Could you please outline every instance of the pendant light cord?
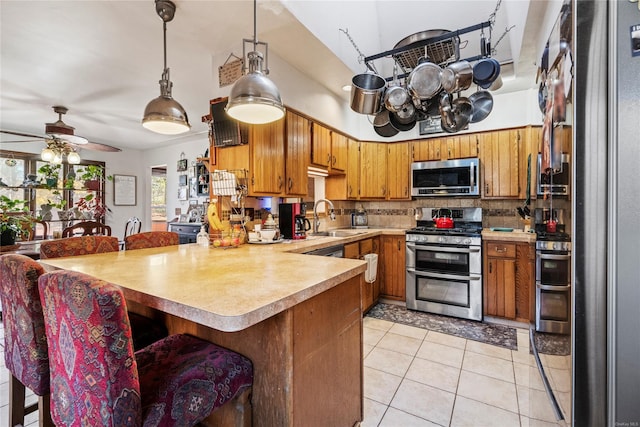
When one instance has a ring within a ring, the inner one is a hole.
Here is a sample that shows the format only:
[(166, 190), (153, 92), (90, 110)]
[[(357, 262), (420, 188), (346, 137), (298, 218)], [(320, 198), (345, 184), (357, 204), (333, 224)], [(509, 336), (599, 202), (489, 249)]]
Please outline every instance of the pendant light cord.
[(164, 70), (168, 69), (167, 68), (167, 49), (166, 45), (167, 45), (166, 39), (166, 35), (167, 29), (166, 21), (163, 20), (163, 36), (164, 56)]
[(254, 0), (254, 18), (253, 39), (254, 51), (257, 51), (257, 0)]

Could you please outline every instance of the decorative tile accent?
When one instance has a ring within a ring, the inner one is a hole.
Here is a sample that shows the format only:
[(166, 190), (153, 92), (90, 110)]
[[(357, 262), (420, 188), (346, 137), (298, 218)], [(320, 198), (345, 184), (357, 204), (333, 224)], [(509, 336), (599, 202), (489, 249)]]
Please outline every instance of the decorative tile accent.
[(499, 346), (513, 350), (517, 350), (517, 333), (515, 328), (499, 325), (487, 324), (464, 319), (459, 319), (427, 313), (412, 311), (400, 306), (382, 303), (379, 303), (368, 312), (367, 316), (413, 326), (460, 337), (493, 345)]

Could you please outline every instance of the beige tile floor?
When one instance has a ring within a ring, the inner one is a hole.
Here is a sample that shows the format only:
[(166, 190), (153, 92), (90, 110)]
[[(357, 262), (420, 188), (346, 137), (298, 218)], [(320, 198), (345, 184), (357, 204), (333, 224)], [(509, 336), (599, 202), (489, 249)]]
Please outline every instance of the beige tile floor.
[[(568, 426), (565, 421), (557, 423), (533, 358), (529, 353), (528, 330), (518, 330), (518, 352), (457, 337), (373, 318), (364, 317), (364, 403), (365, 415), (362, 427), (480, 426), (523, 427)], [(547, 375), (563, 408), (567, 408), (570, 403), (570, 362), (567, 357), (541, 355), (548, 371)], [(4, 361), (4, 330), (0, 323), (0, 427), (8, 427), (8, 373)], [(37, 425), (37, 413), (28, 415), (24, 425)], [(32, 393), (28, 398), (29, 403), (37, 399)]]
[[(453, 336), (382, 320), (364, 317), (364, 403), (365, 415), (362, 427), (378, 426), (382, 427), (463, 426), (534, 427), (571, 425), (566, 421), (557, 422), (534, 359), (529, 350), (529, 330), (518, 329), (518, 350), (514, 351)], [(570, 357), (540, 355), (548, 369), (547, 375), (565, 414), (570, 404)]]

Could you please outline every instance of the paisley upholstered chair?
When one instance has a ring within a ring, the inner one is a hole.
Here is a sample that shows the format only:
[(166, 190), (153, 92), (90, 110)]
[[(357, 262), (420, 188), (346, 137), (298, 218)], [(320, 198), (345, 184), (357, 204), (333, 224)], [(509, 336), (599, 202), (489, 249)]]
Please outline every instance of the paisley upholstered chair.
[[(253, 380), (252, 362), (240, 354), (185, 334), (172, 335), (134, 353), (125, 299), (119, 287), (79, 272), (59, 270), (42, 275), (39, 280), (40, 297), (43, 305), (51, 371), (51, 409), (53, 421), (60, 426), (81, 426), (86, 422), (106, 426), (140, 425), (167, 426), (194, 426), (220, 407), (250, 392)], [(248, 425), (244, 419), (238, 425)]]
[[(50, 388), (49, 363), (43, 316), (38, 287), (38, 278), (45, 272), (41, 265), (27, 256), (15, 254), (0, 255), (0, 300), (3, 308), (4, 334), (4, 349), (5, 365), (11, 375), (9, 383), (9, 426), (24, 425), (24, 416), (37, 410), (39, 414), (40, 426), (53, 426), (49, 410)], [(25, 386), (38, 396), (38, 403), (25, 407)]]
[[(119, 243), (117, 237), (105, 236), (80, 236), (42, 242), (40, 248), (40, 258), (42, 259), (72, 256), (114, 252), (119, 251)], [(134, 347), (136, 351), (168, 335), (167, 329), (163, 324), (148, 317), (134, 313), (129, 314), (133, 331)]]
[(93, 254), (119, 251), (118, 238), (109, 236), (79, 236), (47, 241), (43, 241), (40, 245), (40, 258), (43, 259)]
[(153, 231), (149, 232), (146, 232), (135, 234), (125, 237), (125, 249), (127, 250), (149, 248), (177, 245), (179, 244), (179, 236), (176, 232), (162, 231)]

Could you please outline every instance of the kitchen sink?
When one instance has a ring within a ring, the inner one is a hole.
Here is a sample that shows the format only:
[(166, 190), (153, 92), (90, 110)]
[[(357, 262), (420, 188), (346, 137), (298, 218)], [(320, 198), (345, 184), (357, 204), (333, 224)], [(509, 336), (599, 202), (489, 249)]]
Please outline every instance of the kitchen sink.
[(309, 235), (307, 236), (316, 237), (348, 237), (356, 235), (365, 233), (365, 231), (347, 230), (331, 230), (329, 231), (325, 231), (314, 233), (307, 234)]

